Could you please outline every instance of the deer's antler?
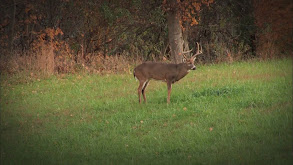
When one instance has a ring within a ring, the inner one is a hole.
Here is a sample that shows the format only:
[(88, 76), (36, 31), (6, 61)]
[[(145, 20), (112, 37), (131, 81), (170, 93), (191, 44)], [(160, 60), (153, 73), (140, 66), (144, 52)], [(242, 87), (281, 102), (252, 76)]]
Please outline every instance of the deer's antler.
[(181, 54), (186, 54), (191, 52), (193, 49), (187, 51), (185, 51)]
[(189, 53), (194, 49), (190, 49), (192, 50), (184, 51), (182, 54), (185, 60), (187, 60), (188, 59), (185, 54)]
[(196, 42), (197, 46), (197, 50), (196, 55), (195, 53), (192, 57), (193, 60), (195, 60), (197, 55), (199, 55), (203, 53), (202, 50), (202, 46), (198, 44), (200, 43)]

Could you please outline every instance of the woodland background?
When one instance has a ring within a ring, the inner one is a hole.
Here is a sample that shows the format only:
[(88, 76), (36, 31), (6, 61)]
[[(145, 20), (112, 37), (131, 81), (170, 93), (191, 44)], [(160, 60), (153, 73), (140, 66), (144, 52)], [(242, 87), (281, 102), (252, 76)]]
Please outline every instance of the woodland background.
[(74, 73), (82, 71), (92, 73), (109, 73), (130, 72), (134, 66), (143, 61), (173, 61), (168, 38), (169, 33), (167, 19), (171, 1), (177, 6), (170, 6), (178, 11), (184, 44), (184, 49), (191, 49), (196, 50), (196, 41), (202, 45), (204, 54), (198, 57), (198, 63), (207, 63), (230, 62), (254, 58), (266, 59), (287, 56), (292, 56), (293, 46), (292, 42), (293, 22), (293, 5), (291, 0), (180, 0), (97, 0), (1, 0), (0, 9), (0, 67), (1, 73), (13, 74), (23, 72), (31, 74), (36, 73), (57, 74), (62, 73)]

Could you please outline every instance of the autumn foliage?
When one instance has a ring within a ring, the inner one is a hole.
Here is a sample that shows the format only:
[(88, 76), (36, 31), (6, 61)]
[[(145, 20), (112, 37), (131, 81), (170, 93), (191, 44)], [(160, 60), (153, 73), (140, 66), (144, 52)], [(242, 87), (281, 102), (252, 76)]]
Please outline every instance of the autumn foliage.
[(292, 2), (288, 0), (271, 0), (267, 1), (259, 0), (251, 0), (244, 2), (240, 0), (224, 0), (220, 1), (208, 0), (160, 0), (150, 1), (146, 0), (136, 1), (109, 1), (105, 0), (99, 1), (91, 0), (87, 1), (79, 0), (35, 0), (15, 1), (3, 0), (0, 6), (0, 66), (1, 72), (12, 73), (21, 71), (32, 72), (45, 72), (50, 74), (61, 73), (73, 73), (83, 71), (94, 73), (104, 73), (129, 72), (136, 64), (146, 60), (159, 61), (171, 61), (171, 50), (168, 37), (169, 29), (167, 22), (167, 13), (171, 10), (177, 10), (184, 41), (184, 49), (196, 48), (195, 43), (200, 42), (206, 55), (198, 58), (200, 62), (204, 63), (240, 60), (250, 58), (268, 58), (292, 55), (292, 10)]
[(255, 0), (254, 3), (255, 11), (254, 9), (255, 17), (255, 22), (258, 29), (256, 36), (257, 51), (259, 55), (263, 58), (268, 58), (285, 55), (292, 55), (293, 51), (293, 46), (292, 41), (293, 37), (293, 20), (292, 22), (293, 14), (293, 5), (292, 1), (282, 0)]

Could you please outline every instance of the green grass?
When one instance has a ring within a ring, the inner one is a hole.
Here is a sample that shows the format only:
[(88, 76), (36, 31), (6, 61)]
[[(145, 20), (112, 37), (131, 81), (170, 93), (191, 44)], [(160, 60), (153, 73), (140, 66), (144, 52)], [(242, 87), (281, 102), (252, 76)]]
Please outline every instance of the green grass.
[(292, 141), (292, 59), (281, 60), (241, 62), (230, 64), (224, 64), (200, 66), (180, 81), (173, 85), (170, 105), (166, 105), (167, 88), (165, 83), (155, 81), (151, 81), (147, 89), (148, 103), (139, 105), (136, 89), (138, 85), (133, 76), (128, 74), (118, 75), (67, 75), (63, 77), (52, 77), (25, 83), (14, 77), (1, 77), (1, 101), (0, 99), (1, 115), (1, 164), (293, 164)]

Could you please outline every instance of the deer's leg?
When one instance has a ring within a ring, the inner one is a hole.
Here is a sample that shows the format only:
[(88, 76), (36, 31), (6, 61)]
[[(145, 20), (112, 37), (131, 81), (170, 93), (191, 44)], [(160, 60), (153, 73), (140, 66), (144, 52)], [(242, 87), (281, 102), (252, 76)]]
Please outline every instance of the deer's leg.
[(146, 82), (147, 81), (140, 81), (140, 82), (139, 86), (137, 90), (139, 99), (139, 103), (141, 103), (141, 97), (142, 89)]
[(168, 94), (167, 101), (168, 105), (170, 102), (170, 98), (172, 87), (172, 83), (171, 82), (167, 82)]
[(147, 80), (144, 84), (142, 90), (143, 97), (144, 99), (145, 104), (147, 100), (146, 101), (145, 90), (149, 82), (149, 80)]

